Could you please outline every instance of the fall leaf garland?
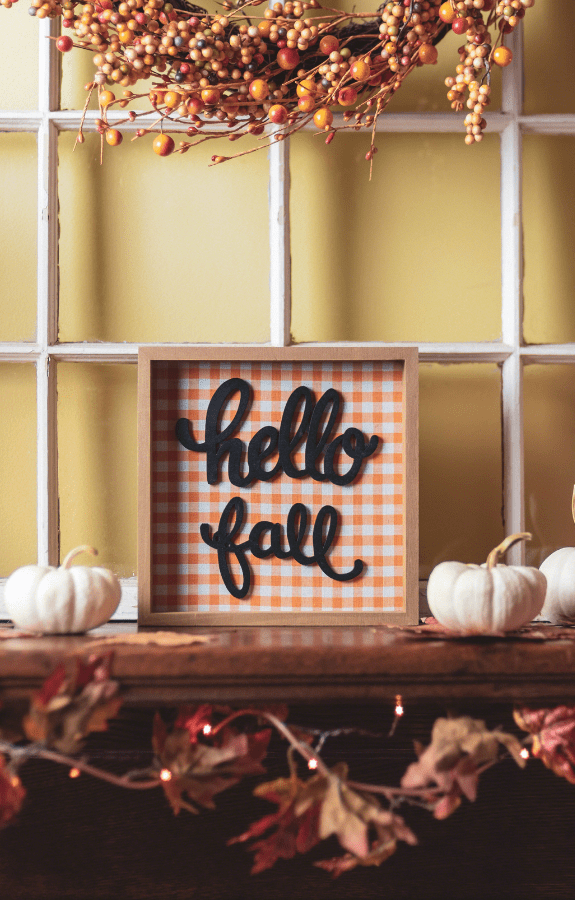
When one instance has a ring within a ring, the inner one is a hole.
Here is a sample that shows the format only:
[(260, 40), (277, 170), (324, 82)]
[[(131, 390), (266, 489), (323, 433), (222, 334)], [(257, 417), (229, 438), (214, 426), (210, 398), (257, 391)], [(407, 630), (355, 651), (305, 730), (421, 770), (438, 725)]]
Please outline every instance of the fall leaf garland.
[(396, 810), (401, 804), (416, 802), (440, 820), (454, 813), (464, 799), (475, 801), (481, 772), (507, 757), (523, 768), (530, 753), (558, 775), (575, 784), (575, 706), (534, 709), (524, 707), (514, 710), (515, 723), (529, 735), (522, 741), (500, 728), (489, 729), (484, 721), (467, 716), (436, 719), (428, 746), (415, 744), (416, 761), (409, 765), (398, 786), (365, 784), (350, 777), (348, 766), (341, 762), (329, 768), (317, 752), (328, 738), (350, 733), (350, 728), (321, 732), (287, 724), (288, 710), (282, 705), (235, 710), (225, 705), (202, 704), (181, 706), (168, 721), (156, 712), (151, 740), (155, 759), (149, 768), (117, 775), (89, 764), (83, 755), (85, 739), (91, 732), (107, 730), (109, 719), (116, 716), (122, 704), (117, 683), (111, 678), (112, 652), (87, 660), (72, 659), (58, 666), (31, 699), (29, 712), (22, 721), (22, 740), (0, 733), (0, 827), (8, 825), (20, 811), (26, 795), (19, 771), (31, 758), (40, 758), (71, 767), (71, 774), (82, 771), (123, 788), (141, 790), (162, 787), (175, 815), (184, 810), (196, 814), (215, 807), (215, 796), (246, 778), (257, 778), (267, 773), (264, 764), (274, 729), (287, 741), (288, 776), (257, 783), (252, 793), (276, 807), (228, 842), (247, 845), (254, 856), (253, 875), (269, 869), (279, 860), (306, 853), (331, 837), (337, 839), (343, 854), (314, 863), (334, 877), (361, 866), (378, 866), (396, 851), (399, 842), (417, 845), (417, 837)]

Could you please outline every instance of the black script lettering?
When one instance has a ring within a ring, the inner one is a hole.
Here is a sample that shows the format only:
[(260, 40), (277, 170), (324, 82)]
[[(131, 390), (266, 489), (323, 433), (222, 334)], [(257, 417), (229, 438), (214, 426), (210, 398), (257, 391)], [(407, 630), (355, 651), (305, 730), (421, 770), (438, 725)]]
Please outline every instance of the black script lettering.
[[(210, 526), (204, 523), (200, 525), (200, 534), (204, 542), (217, 551), (220, 574), (228, 592), (238, 599), (243, 599), (249, 591), (251, 570), (244, 551), (245, 544), (239, 545), (234, 544), (234, 538), (242, 528), (245, 509), (245, 502), (240, 497), (234, 497), (228, 503), (221, 514), (218, 529), (212, 539)], [(234, 554), (240, 566), (243, 578), (243, 582), (239, 588), (235, 585), (229, 566), (228, 559), (228, 553)], [(229, 529), (230, 519), (235, 514), (235, 524)]]
[[(282, 549), (282, 530), (280, 524), (267, 521), (259, 522), (253, 526), (247, 539), (241, 543), (234, 542), (241, 532), (247, 504), (239, 497), (234, 497), (227, 504), (221, 514), (217, 530), (212, 536), (210, 524), (204, 523), (200, 524), (200, 535), (206, 544), (217, 551), (220, 574), (226, 588), (232, 596), (242, 600), (247, 594), (251, 584), (251, 570), (247, 557), (248, 552), (260, 560), (274, 555), (278, 559), (292, 558), (302, 566), (317, 563), (323, 573), (333, 580), (347, 581), (357, 577), (364, 569), (363, 560), (355, 559), (353, 568), (345, 573), (337, 573), (328, 562), (327, 555), (336, 535), (339, 517), (337, 511), (331, 506), (323, 506), (317, 515), (312, 538), (314, 553), (308, 557), (300, 547), (306, 536), (308, 514), (304, 504), (294, 504), (289, 512), (286, 527), (286, 534), (289, 550)], [(240, 567), (243, 582), (236, 586), (230, 567), (229, 555), (234, 555)], [(261, 539), (266, 532), (270, 532), (270, 547), (262, 547)], [(328, 527), (324, 536), (326, 521)]]
[[(372, 436), (366, 446), (365, 437), (359, 429), (350, 427), (343, 434), (335, 438), (329, 445), (325, 454), (324, 469), (327, 477), (334, 485), (343, 486), (351, 483), (359, 473), (363, 460), (375, 452), (378, 444), (378, 436)], [(344, 452), (354, 462), (345, 474), (338, 474), (335, 468), (335, 458), (340, 445)]]
[[(176, 425), (176, 435), (181, 444), (188, 450), (206, 453), (206, 475), (208, 484), (216, 484), (219, 479), (219, 463), (224, 454), (229, 452), (228, 467), (228, 478), (235, 487), (246, 487), (251, 481), (250, 476), (242, 477), (241, 472), (244, 444), (239, 438), (230, 437), (240, 425), (248, 409), (251, 398), (251, 387), (244, 379), (232, 378), (222, 383), (215, 392), (210, 401), (206, 412), (205, 439), (203, 443), (198, 443), (193, 437), (191, 424), (188, 419), (180, 418)], [(240, 391), (240, 402), (232, 421), (219, 433), (219, 425), (222, 413), (232, 395)]]
[[(220, 462), (227, 453), (229, 482), (236, 487), (246, 487), (256, 480), (269, 481), (283, 470), (288, 477), (296, 479), (309, 475), (316, 481), (328, 480), (339, 487), (350, 484), (359, 474), (363, 460), (375, 452), (379, 441), (378, 436), (372, 436), (367, 443), (364, 434), (358, 429), (352, 427), (330, 441), (332, 431), (338, 418), (342, 398), (334, 388), (328, 389), (316, 403), (312, 390), (304, 385), (296, 388), (289, 397), (283, 411), (279, 431), (271, 425), (261, 428), (251, 439), (247, 447), (241, 439), (233, 436), (244, 420), (250, 405), (252, 393), (250, 385), (244, 379), (234, 378), (222, 383), (211, 398), (206, 413), (205, 440), (201, 443), (194, 439), (191, 422), (181, 417), (176, 424), (175, 432), (178, 440), (189, 451), (206, 453), (206, 476), (208, 484), (216, 484), (220, 478)], [(219, 431), (222, 415), (233, 394), (238, 392), (240, 396), (238, 407), (231, 421), (223, 430)], [(306, 440), (303, 469), (298, 469), (291, 456), (302, 440)], [(352, 460), (351, 467), (342, 474), (336, 470), (336, 459), (341, 451)], [(278, 461), (269, 469), (264, 468), (263, 462), (278, 450)], [(324, 454), (324, 472), (318, 468), (317, 462)], [(299, 407), (303, 402), (300, 423), (295, 426)], [(247, 459), (247, 474), (242, 474)]]
[[(279, 460), (285, 474), (289, 477), (296, 479), (304, 477), (306, 473), (306, 469), (299, 470), (294, 464), (291, 458), (291, 454), (307, 433), (314, 405), (314, 396), (311, 390), (305, 386), (300, 386), (292, 392), (285, 405), (280, 425), (279, 436)], [(304, 403), (302, 418), (293, 435), (291, 434), (293, 420), (299, 405), (303, 398)]]

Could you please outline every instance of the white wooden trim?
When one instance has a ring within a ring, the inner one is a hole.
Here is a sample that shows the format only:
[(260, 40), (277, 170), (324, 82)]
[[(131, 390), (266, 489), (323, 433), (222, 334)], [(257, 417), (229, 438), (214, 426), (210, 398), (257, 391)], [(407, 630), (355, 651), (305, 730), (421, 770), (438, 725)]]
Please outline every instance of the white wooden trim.
[[(522, 223), (522, 138), (519, 120), (523, 105), (523, 30), (520, 26), (513, 33), (509, 42), (516, 64), (503, 72), (502, 111), (510, 117), (510, 122), (501, 134), (501, 243), (502, 265), (502, 340), (514, 350), (502, 366), (502, 433), (504, 526), (506, 534), (525, 531), (523, 415), (523, 366), (521, 356), (523, 317), (523, 246)], [(518, 564), (525, 561), (525, 551), (523, 542), (511, 548), (508, 561)]]
[(289, 140), (273, 142), (269, 149), (269, 230), (270, 252), (270, 343), (275, 346), (288, 346), (291, 341), (291, 251), (290, 228), (290, 185)]

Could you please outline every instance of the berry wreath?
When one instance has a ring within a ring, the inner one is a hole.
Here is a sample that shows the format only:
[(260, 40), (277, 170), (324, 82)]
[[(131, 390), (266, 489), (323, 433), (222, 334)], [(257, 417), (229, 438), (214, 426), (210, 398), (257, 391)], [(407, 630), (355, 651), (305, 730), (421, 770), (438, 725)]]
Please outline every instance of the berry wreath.
[[(146, 127), (135, 130), (136, 137), (153, 134), (153, 150), (160, 156), (187, 152), (193, 145), (225, 136), (232, 142), (247, 134), (261, 137), (257, 147), (231, 155), (213, 155), (214, 165), (284, 138), (311, 123), (331, 142), (337, 131), (367, 129), (372, 135), (366, 158), (372, 165), (377, 118), (414, 67), (436, 63), (438, 43), (451, 29), (463, 39), (454, 76), (446, 79), (448, 101), (456, 112), (467, 107), (465, 143), (481, 142), (486, 122), (483, 114), (490, 101), (492, 70), (511, 64), (512, 54), (503, 39), (517, 26), (535, 0), (389, 0), (375, 12), (350, 13), (320, 5), (319, 0), (279, 0), (258, 13), (265, 0), (223, 0), (223, 11), (212, 15), (185, 0), (86, 0), (33, 0), (29, 13), (38, 18), (62, 18), (63, 27), (75, 33), (56, 38), (57, 47), (63, 54), (79, 47), (92, 52), (96, 73), (88, 86), (86, 109), (93, 90), (98, 92), (100, 114), (95, 126), (110, 147), (122, 143), (121, 125), (147, 114)], [(145, 111), (128, 110), (125, 118), (108, 122), (108, 110), (127, 107), (134, 99), (150, 101)], [(170, 132), (185, 138), (177, 147)], [(142, 94), (131, 89), (145, 81)], [(124, 89), (119, 98), (109, 87)], [(11, 7), (14, 0), (0, 0), (5, 7)], [(343, 113), (334, 123), (334, 110)], [(85, 140), (80, 127), (78, 142)]]

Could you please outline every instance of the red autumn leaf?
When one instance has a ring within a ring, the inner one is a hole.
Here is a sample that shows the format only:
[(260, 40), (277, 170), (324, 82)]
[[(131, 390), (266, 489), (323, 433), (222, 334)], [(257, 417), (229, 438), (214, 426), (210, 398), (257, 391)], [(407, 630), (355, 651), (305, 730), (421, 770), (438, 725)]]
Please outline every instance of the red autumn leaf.
[(279, 805), (279, 810), (255, 822), (242, 834), (230, 840), (230, 844), (250, 841), (261, 836), (271, 829), (275, 829), (271, 834), (253, 843), (250, 848), (254, 853), (254, 864), (251, 871), (256, 874), (272, 867), (278, 859), (290, 859), (298, 853), (304, 853), (311, 849), (320, 841), (319, 830), (319, 816), (325, 779), (320, 775), (316, 775), (305, 783), (294, 777), (288, 779), (282, 778), (259, 786), (254, 790), (255, 794)]
[(0, 827), (7, 825), (15, 816), (19, 812), (26, 794), (26, 792), (20, 780), (17, 775), (11, 773), (6, 769), (4, 756), (0, 756)]
[(531, 709), (526, 707), (514, 710), (514, 718), (519, 727), (533, 735), (533, 740), (531, 752), (558, 776), (563, 777), (571, 783), (575, 783), (575, 706), (560, 705), (554, 708)]
[[(183, 808), (197, 813), (197, 805), (213, 809), (215, 795), (239, 782), (245, 776), (265, 773), (262, 761), (265, 757), (272, 731), (268, 729), (251, 734), (244, 734), (229, 726), (218, 731), (212, 736), (204, 736), (202, 722), (206, 723), (206, 709), (198, 708), (194, 713), (182, 713), (176, 721), (188, 726), (168, 728), (157, 713), (154, 721), (153, 746), (163, 767), (170, 772), (171, 777), (162, 782), (167, 797), (176, 814)], [(185, 801), (184, 794), (192, 802)]]
[(29, 712), (22, 723), (28, 740), (40, 742), (66, 753), (74, 753), (79, 750), (85, 737), (91, 732), (106, 730), (107, 720), (117, 715), (122, 702), (118, 694), (118, 684), (109, 678), (112, 658), (112, 653), (101, 656), (95, 656), (86, 663), (76, 659), (71, 666), (61, 664), (46, 680), (40, 690), (33, 696)]
[[(335, 835), (348, 855), (328, 862), (323, 867), (336, 874), (358, 865), (377, 865), (394, 852), (398, 838), (412, 844), (417, 840), (401, 818), (382, 808), (374, 797), (351, 789), (346, 782), (347, 768), (341, 765), (326, 773), (318, 773), (304, 782), (294, 775), (258, 786), (254, 793), (280, 805), (278, 811), (256, 822), (245, 832), (229, 843), (249, 841), (259, 837), (250, 848), (255, 854), (253, 873), (268, 869), (280, 858), (291, 858), (297, 853), (307, 852), (322, 840)], [(376, 834), (375, 840), (369, 841), (370, 832)], [(261, 837), (272, 829), (276, 829), (266, 837)]]

